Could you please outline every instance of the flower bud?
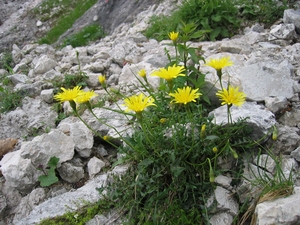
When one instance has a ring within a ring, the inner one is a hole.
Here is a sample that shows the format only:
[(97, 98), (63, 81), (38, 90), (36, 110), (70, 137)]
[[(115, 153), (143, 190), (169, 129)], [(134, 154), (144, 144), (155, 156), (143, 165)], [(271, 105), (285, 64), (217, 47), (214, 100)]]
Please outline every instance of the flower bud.
[(278, 137), (278, 131), (276, 127), (274, 126), (273, 127), (272, 139), (275, 141), (276, 141)]
[(161, 118), (160, 120), (160, 124), (161, 122), (162, 124), (166, 122), (168, 120), (165, 118)]
[(213, 147), (213, 149), (212, 149), (214, 153), (217, 153), (218, 152), (218, 148), (217, 147)]
[(203, 139), (206, 137), (206, 124), (203, 124), (201, 128), (200, 134), (200, 138)]

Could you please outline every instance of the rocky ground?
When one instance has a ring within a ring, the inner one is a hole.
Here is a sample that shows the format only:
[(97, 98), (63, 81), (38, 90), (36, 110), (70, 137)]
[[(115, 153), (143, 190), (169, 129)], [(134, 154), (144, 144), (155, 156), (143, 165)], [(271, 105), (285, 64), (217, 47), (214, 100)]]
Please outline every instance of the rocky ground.
[[(15, 63), (14, 73), (9, 76), (16, 89), (25, 91), (29, 96), (24, 98), (22, 106), (11, 112), (1, 115), (0, 144), (4, 143), (8, 152), (0, 162), (2, 174), (0, 212), (4, 217), (1, 224), (36, 224), (40, 219), (63, 214), (68, 210), (75, 210), (88, 202), (96, 202), (100, 196), (96, 189), (106, 185), (112, 174), (121, 174), (126, 171), (127, 165), (118, 166), (111, 170), (108, 157), (118, 157), (114, 151), (93, 137), (92, 133), (77, 117), (70, 117), (56, 124), (57, 113), (52, 109), (54, 89), (51, 81), (63, 78), (64, 74), (75, 74), (79, 68), (75, 52), (79, 52), (80, 67), (88, 76), (87, 85), (101, 96), (105, 93), (98, 81), (99, 74), (106, 74), (108, 85), (120, 89), (123, 94), (136, 93), (136, 84), (134, 74), (141, 69), (145, 69), (148, 74), (157, 69), (166, 65), (168, 60), (165, 54), (165, 48), (170, 48), (170, 54), (174, 54), (173, 50), (166, 45), (169, 41), (158, 42), (154, 40), (149, 40), (140, 33), (146, 28), (149, 16), (165, 12), (165, 8), (172, 9), (176, 1), (169, 0), (159, 5), (153, 5), (135, 16), (132, 23), (123, 23), (115, 28), (109, 36), (89, 46), (74, 49), (68, 46), (60, 50), (48, 45), (27, 44), (23, 46), (14, 45), (12, 52)], [(225, 71), (233, 86), (239, 86), (247, 95), (247, 102), (241, 107), (232, 108), (233, 120), (249, 116), (248, 124), (255, 130), (252, 138), (259, 139), (268, 133), (275, 125), (278, 131), (278, 141), (265, 140), (272, 145), (274, 153), (283, 155), (282, 171), (288, 176), (293, 171), (295, 186), (293, 195), (273, 201), (260, 203), (256, 208), (257, 224), (261, 225), (276, 224), (300, 224), (300, 214), (298, 207), (300, 196), (299, 170), (300, 154), (300, 137), (299, 133), (300, 119), (300, 69), (299, 58), (300, 46), (298, 42), (299, 14), (293, 10), (286, 10), (281, 22), (268, 29), (258, 24), (245, 29), (242, 35), (221, 41), (190, 43), (194, 46), (202, 46), (205, 59), (229, 56), (235, 64)], [(246, 195), (256, 195), (251, 184), (245, 179), (237, 186), (230, 186), (232, 177), (228, 175), (216, 177), (217, 187), (212, 198), (218, 203), (216, 212), (211, 216), (211, 224), (230, 224), (239, 211), (239, 204), (245, 200)], [(60, 183), (49, 188), (41, 188), (36, 180), (41, 174), (34, 165), (46, 165), (49, 158), (54, 155), (60, 158), (58, 169)], [(120, 114), (97, 107), (95, 114), (120, 131), (128, 126)], [(86, 111), (83, 116), (89, 125), (103, 135), (116, 136), (116, 131), (100, 123)], [(87, 224), (119, 224), (119, 216), (113, 211), (110, 215), (97, 216)], [(224, 123), (227, 119), (225, 107), (219, 107), (210, 113), (215, 116), (216, 123)], [(265, 154), (259, 166), (272, 174), (276, 165)], [(215, 72), (208, 67), (201, 66), (201, 70), (207, 73), (207, 83), (216, 83)], [(250, 166), (248, 177), (251, 181), (250, 169), (257, 168), (255, 159)], [(151, 76), (148, 81), (157, 86), (158, 80)], [(70, 105), (64, 104), (64, 112), (70, 111)], [(118, 107), (106, 101), (107, 106), (113, 109)], [(233, 192), (239, 195), (239, 202), (233, 197)], [(22, 73), (22, 68), (28, 68), (28, 73)]]

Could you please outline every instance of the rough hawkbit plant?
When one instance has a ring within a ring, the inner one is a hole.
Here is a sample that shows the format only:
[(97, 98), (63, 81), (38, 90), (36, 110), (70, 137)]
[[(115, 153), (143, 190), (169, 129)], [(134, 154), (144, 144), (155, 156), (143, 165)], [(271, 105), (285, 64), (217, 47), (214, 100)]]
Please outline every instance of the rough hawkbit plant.
[[(118, 99), (113, 103), (118, 106), (118, 110), (111, 110), (124, 115), (132, 129), (129, 135), (121, 132), (111, 125), (106, 123), (105, 118), (98, 118), (93, 111), (93, 104), (90, 100), (98, 94), (91, 91), (83, 91), (78, 85), (72, 89), (61, 88), (62, 92), (55, 95), (55, 99), (62, 103), (68, 101), (77, 117), (90, 129), (97, 135), (107, 142), (113, 138), (103, 134), (99, 134), (83, 120), (77, 110), (78, 104), (86, 105), (87, 110), (103, 124), (114, 130), (124, 145), (118, 146), (114, 145), (123, 156), (113, 165), (127, 163), (131, 165), (125, 175), (108, 186), (106, 199), (112, 202), (118, 208), (125, 212), (129, 224), (201, 224), (208, 223), (209, 217), (206, 201), (215, 188), (215, 179), (222, 171), (218, 163), (220, 158), (233, 157), (234, 160), (239, 160), (238, 152), (249, 148), (251, 141), (244, 137), (249, 137), (250, 132), (242, 121), (235, 122), (229, 119), (227, 126), (218, 125), (213, 122), (213, 118), (209, 116), (202, 99), (206, 97), (199, 83), (192, 82), (192, 73), (200, 69), (186, 64), (192, 58), (198, 64), (204, 59), (198, 54), (195, 58), (196, 50), (186, 44), (193, 34), (191, 26), (186, 25), (183, 33), (174, 31), (169, 34), (172, 44), (178, 53), (173, 59), (170, 55), (171, 63), (164, 68), (159, 68), (149, 75), (161, 78), (161, 86), (155, 89), (149, 83), (145, 69), (140, 70), (136, 76), (141, 85), (135, 94), (119, 94), (123, 104)], [(217, 93), (222, 103), (228, 107), (228, 118), (230, 118), (230, 106), (235, 105), (242, 105), (245, 100), (245, 94), (230, 86), (226, 89), (222, 89)], [(112, 90), (108, 86), (104, 75), (100, 75), (98, 79), (102, 87), (112, 99)], [(224, 62), (213, 64), (218, 71), (232, 63), (229, 59)], [(204, 79), (200, 71), (196, 72)], [(220, 73), (219, 80), (223, 76)]]

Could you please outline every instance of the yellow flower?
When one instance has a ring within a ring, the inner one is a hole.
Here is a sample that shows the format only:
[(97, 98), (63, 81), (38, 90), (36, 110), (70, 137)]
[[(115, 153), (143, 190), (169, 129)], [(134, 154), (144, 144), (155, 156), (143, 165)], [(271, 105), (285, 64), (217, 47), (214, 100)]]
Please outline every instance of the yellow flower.
[(145, 69), (143, 69), (139, 71), (138, 74), (140, 76), (144, 78), (145, 76), (146, 78), (146, 73)]
[(220, 99), (222, 101), (221, 103), (222, 105), (226, 104), (230, 106), (233, 105), (239, 106), (243, 105), (245, 101), (246, 95), (244, 92), (239, 92), (239, 88), (237, 87), (235, 88), (231, 86), (228, 86), (228, 89), (219, 90), (216, 94)]
[(191, 87), (188, 86), (183, 88), (178, 88), (176, 92), (175, 90), (175, 93), (170, 93), (169, 95), (175, 98), (171, 101), (171, 102), (187, 104), (189, 102), (196, 102), (196, 99), (200, 97), (201, 95), (201, 93), (196, 92), (200, 89), (193, 89), (192, 91)]
[(94, 91), (90, 91), (84, 92), (84, 91), (79, 94), (78, 95), (74, 100), (75, 102), (80, 103), (84, 103), (90, 101), (91, 98), (97, 96), (96, 92), (95, 94)]
[(54, 99), (61, 102), (61, 103), (67, 101), (74, 101), (78, 96), (80, 94), (84, 91), (80, 90), (82, 88), (79, 86), (77, 86), (72, 89), (66, 89), (62, 87), (61, 86), (61, 90), (64, 92), (59, 93), (54, 96)]
[(157, 76), (164, 79), (168, 81), (170, 81), (174, 78), (178, 77), (179, 76), (185, 76), (185, 74), (181, 72), (183, 72), (185, 70), (183, 66), (179, 66), (173, 65), (174, 66), (170, 66), (166, 69), (164, 68), (160, 68), (159, 70), (152, 73), (151, 76)]
[(222, 57), (219, 59), (210, 59), (205, 65), (205, 66), (209, 66), (217, 70), (220, 70), (228, 66), (232, 66), (233, 64), (233, 63), (230, 59), (230, 57)]
[(139, 113), (143, 111), (146, 107), (151, 106), (157, 106), (154, 104), (154, 100), (151, 96), (149, 97), (146, 96), (142, 93), (138, 95), (134, 95), (125, 99), (124, 100), (125, 104), (124, 104), (127, 108), (127, 110), (131, 110), (137, 112), (135, 113)]
[(99, 78), (98, 79), (100, 83), (101, 84), (103, 84), (101, 85), (105, 84), (106, 79), (105, 75), (101, 75), (97, 77)]
[(169, 36), (169, 37), (172, 41), (176, 41), (178, 38), (179, 33), (177, 32), (170, 32), (168, 36)]

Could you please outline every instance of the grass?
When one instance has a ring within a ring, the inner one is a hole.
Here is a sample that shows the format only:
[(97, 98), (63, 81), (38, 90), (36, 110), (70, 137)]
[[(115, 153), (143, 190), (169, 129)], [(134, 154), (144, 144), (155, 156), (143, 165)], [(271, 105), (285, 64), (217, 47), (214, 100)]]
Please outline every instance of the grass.
[(39, 44), (51, 44), (55, 43), (62, 34), (70, 28), (72, 27), (73, 23), (85, 13), (89, 9), (98, 1), (96, 0), (65, 0), (61, 1), (53, 0), (48, 0), (40, 6), (40, 8), (33, 10), (37, 15), (43, 18), (42, 15), (49, 15), (54, 7), (58, 7), (58, 13), (55, 13), (48, 17), (44, 18), (44, 20), (50, 19), (55, 21), (54, 25), (48, 33), (44, 37), (39, 40)]
[(74, 48), (77, 47), (84, 46), (88, 45), (89, 42), (97, 40), (104, 37), (105, 35), (104, 31), (102, 28), (95, 24), (93, 24), (83, 28), (82, 30), (75, 34), (71, 36), (66, 38), (63, 42), (62, 46), (60, 47), (66, 47), (64, 46), (70, 45)]

